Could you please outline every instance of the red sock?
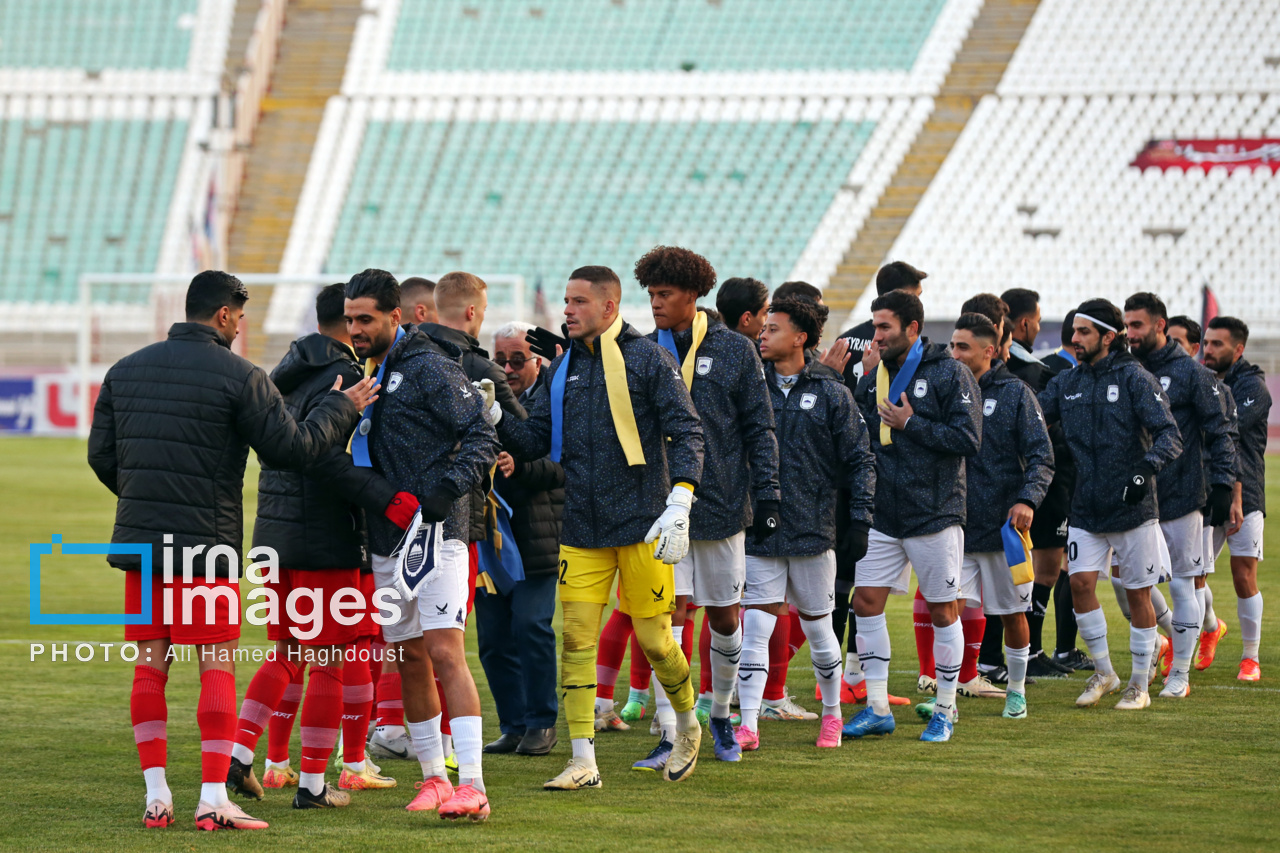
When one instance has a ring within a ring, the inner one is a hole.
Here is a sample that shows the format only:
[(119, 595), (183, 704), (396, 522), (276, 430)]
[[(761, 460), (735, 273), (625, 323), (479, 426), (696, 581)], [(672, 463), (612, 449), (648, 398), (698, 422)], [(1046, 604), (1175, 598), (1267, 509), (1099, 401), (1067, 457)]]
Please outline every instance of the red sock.
[(364, 751), (373, 699), (373, 685), (368, 661), (361, 658), (369, 655), (369, 637), (359, 639), (355, 645), (354, 660), (344, 662), (342, 673), (343, 679), (343, 700), (342, 719), (343, 741), (343, 760), (347, 763), (355, 763), (365, 760)]
[[(804, 645), (806, 641), (806, 636), (802, 630), (789, 630), (788, 637), (788, 650), (787, 661), (788, 665), (798, 652)], [(792, 605), (789, 608), (790, 625), (794, 627), (799, 627), (799, 614), (798, 609)]]
[(286, 687), (270, 719), (268, 731), (268, 760), (278, 764), (288, 763), (289, 754), (295, 716), (302, 699), (304, 678), (306, 666), (303, 662), (297, 666), (290, 682)]
[(135, 666), (130, 702), (131, 718), (142, 770), (166, 766), (167, 736), (167, 705), (165, 695), (167, 674), (147, 665)]
[(789, 613), (778, 617), (769, 641), (769, 668), (763, 698), (770, 701), (779, 701), (785, 697), (786, 678), (789, 661), (788, 649), (791, 620)]
[(369, 665), (371, 681), (374, 686), (374, 706), (376, 709), (378, 700), (377, 687), (381, 678), (386, 645), (380, 638), (371, 638), (370, 649), (370, 658)]
[(698, 642), (699, 654), (699, 693), (704, 694), (712, 691), (712, 686), (710, 656), (711, 635), (707, 615), (704, 608), (702, 624)]
[(442, 735), (451, 735), (451, 724), (445, 694), (438, 676), (435, 676), (435, 687), (439, 700), (441, 712), (441, 731)]
[(632, 633), (632, 624), (630, 616), (614, 608), (602, 631), (599, 640), (597, 656), (597, 698), (612, 700), (616, 684), (629, 639)]
[(268, 725), (276, 708), (280, 705), (284, 694), (298, 669), (298, 665), (288, 660), (277, 660), (277, 656), (273, 654), (264, 661), (251, 681), (241, 705), (235, 738), (236, 743), (254, 751), (264, 730)]
[(301, 749), (300, 772), (323, 774), (333, 751), (340, 729), (342, 713), (342, 672), (340, 667), (312, 665), (301, 713)]
[(652, 672), (651, 665), (645, 656), (638, 640), (633, 633), (630, 642), (629, 688), (643, 692), (649, 689)]
[(209, 670), (201, 674), (201, 689), (197, 709), (197, 720), (201, 738), (202, 783), (226, 783), (237, 720), (236, 711), (236, 692), (234, 674), (221, 670)]
[(687, 662), (693, 662), (693, 648), (696, 623), (696, 613), (697, 607), (693, 605), (689, 605), (686, 612), (686, 618), (681, 637), (682, 641), (681, 645)]
[(966, 607), (962, 610), (961, 619), (965, 648), (958, 679), (960, 683), (966, 683), (976, 678), (978, 674), (977, 665), (986, 623), (986, 618), (981, 608)]
[(927, 603), (917, 587), (913, 604), (913, 621), (919, 665), (919, 674), (932, 678), (936, 678), (936, 673), (934, 655), (934, 629)]
[(382, 672), (382, 677), (378, 679), (378, 726), (404, 726), (404, 695), (401, 691), (400, 672)]

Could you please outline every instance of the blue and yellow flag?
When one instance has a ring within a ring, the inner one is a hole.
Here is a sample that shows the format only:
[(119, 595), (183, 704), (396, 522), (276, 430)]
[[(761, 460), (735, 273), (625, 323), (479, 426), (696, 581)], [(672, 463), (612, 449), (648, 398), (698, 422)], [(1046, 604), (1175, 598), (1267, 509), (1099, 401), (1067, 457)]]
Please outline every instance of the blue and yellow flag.
[(1032, 561), (1032, 542), (1028, 533), (1017, 530), (1012, 524), (1010, 519), (1006, 521), (1001, 530), (1004, 551), (1012, 576), (1015, 586), (1033, 582), (1034, 578), (1034, 573)]

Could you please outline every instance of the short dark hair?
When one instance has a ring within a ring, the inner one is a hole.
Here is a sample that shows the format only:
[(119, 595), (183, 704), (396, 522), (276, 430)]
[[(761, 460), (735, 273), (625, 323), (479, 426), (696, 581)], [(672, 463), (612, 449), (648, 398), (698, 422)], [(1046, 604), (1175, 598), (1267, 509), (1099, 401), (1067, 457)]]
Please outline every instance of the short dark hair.
[(1060, 332), (1060, 341), (1063, 346), (1071, 346), (1074, 332), (1074, 320), (1076, 313), (1076, 309), (1070, 309), (1067, 313), (1063, 321)]
[(207, 270), (196, 275), (190, 282), (185, 298), (185, 316), (188, 321), (198, 321), (209, 320), (223, 307), (241, 308), (247, 302), (249, 295), (247, 288), (238, 278), (223, 271)]
[(1038, 292), (1024, 288), (1011, 288), (1002, 293), (1000, 297), (1006, 304), (1009, 318), (1015, 321), (1023, 317), (1034, 314), (1040, 298)]
[(1226, 316), (1219, 316), (1209, 320), (1208, 329), (1224, 329), (1228, 331), (1235, 344), (1247, 344), (1249, 333), (1248, 325), (1238, 318)]
[(607, 284), (622, 285), (618, 276), (610, 267), (599, 265), (590, 265), (576, 268), (570, 275), (568, 280), (583, 280), (595, 285)]
[(903, 261), (895, 261), (886, 265), (879, 270), (876, 277), (876, 287), (877, 295), (883, 295), (896, 290), (920, 287), (923, 280), (928, 277), (928, 274)]
[(1165, 319), (1167, 329), (1168, 319), (1167, 308), (1159, 296), (1150, 292), (1139, 292), (1130, 296), (1124, 303), (1124, 312), (1144, 310), (1153, 318)]
[(788, 281), (780, 285), (774, 290), (773, 299), (800, 298), (811, 300), (816, 303), (821, 300), (822, 293), (820, 289), (807, 282), (801, 281)]
[(922, 330), (924, 319), (923, 307), (919, 298), (913, 294), (900, 290), (894, 290), (877, 297), (871, 304), (871, 312), (887, 310), (898, 316), (903, 332), (911, 322), (917, 323), (918, 330)]
[(716, 306), (727, 322), (735, 326), (745, 312), (757, 313), (769, 302), (769, 292), (767, 286), (753, 278), (731, 278), (720, 284), (716, 299)]
[(993, 325), (1000, 324), (1009, 313), (1008, 306), (1000, 297), (990, 293), (982, 293), (971, 297), (963, 303), (961, 309), (961, 313), (981, 313), (990, 319)]
[(705, 297), (716, 285), (716, 273), (709, 261), (704, 257), (686, 248), (660, 245), (654, 247), (637, 261), (634, 267), (634, 275), (642, 288), (667, 284), (683, 290), (694, 292), (699, 297)]
[(979, 312), (965, 312), (957, 320), (954, 327), (957, 330), (966, 330), (976, 337), (984, 339), (993, 347), (999, 344), (996, 327), (989, 317)]
[(1193, 344), (1199, 344), (1202, 340), (1202, 329), (1199, 323), (1186, 315), (1178, 315), (1168, 319), (1168, 328), (1179, 326), (1185, 329), (1188, 343)]
[[(1107, 324), (1116, 330), (1114, 339), (1110, 347), (1110, 351), (1123, 350), (1127, 345), (1127, 338), (1124, 332), (1123, 316), (1119, 308), (1108, 300), (1100, 298), (1083, 301), (1076, 310), (1076, 316), (1083, 314)], [(1100, 335), (1104, 335), (1108, 330), (1098, 328)]]
[(423, 296), (433, 297), (436, 286), (435, 282), (429, 279), (421, 277), (411, 277), (400, 282), (401, 298), (413, 304), (417, 304), (424, 301)]
[(332, 326), (344, 320), (344, 305), (346, 286), (343, 282), (325, 285), (317, 294), (315, 304), (318, 327)]
[(391, 273), (384, 270), (370, 268), (354, 276), (346, 285), (345, 299), (373, 298), (378, 311), (389, 313), (401, 307), (401, 295), (399, 283)]
[(770, 313), (782, 313), (787, 314), (792, 325), (798, 330), (806, 334), (805, 348), (812, 348), (820, 340), (829, 312), (829, 308), (810, 299), (793, 295), (774, 298), (770, 306)]

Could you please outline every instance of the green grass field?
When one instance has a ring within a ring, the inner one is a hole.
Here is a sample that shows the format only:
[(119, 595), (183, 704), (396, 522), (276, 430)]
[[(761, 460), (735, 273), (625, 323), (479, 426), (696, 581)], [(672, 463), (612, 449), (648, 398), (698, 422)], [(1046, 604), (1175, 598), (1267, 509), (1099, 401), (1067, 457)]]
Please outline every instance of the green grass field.
[[(1184, 703), (1157, 699), (1149, 712), (1125, 714), (1103, 707), (1079, 711), (1072, 704), (1085, 679), (1041, 682), (1029, 690), (1030, 718), (1019, 722), (1001, 720), (998, 700), (965, 700), (953, 742), (932, 746), (916, 741), (922, 726), (908, 709), (898, 709), (896, 734), (820, 753), (813, 745), (817, 723), (765, 723), (762, 750), (731, 766), (712, 761), (709, 736), (695, 777), (677, 786), (627, 769), (652, 746), (647, 729), (597, 738), (604, 790), (567, 794), (542, 792), (541, 783), (560, 770), (568, 755), (568, 732), (561, 722), (561, 744), (549, 758), (486, 757), (485, 774), (494, 814), (484, 825), (455, 825), (403, 809), (419, 776), (416, 763), (388, 762), (383, 769), (402, 781), (398, 790), (356, 793), (348, 810), (294, 813), (289, 792), (273, 791), (248, 811), (271, 822), (271, 829), (254, 833), (198, 833), (192, 822), (199, 784), (199, 739), (194, 717), (198, 685), (195, 664), (175, 665), (169, 682), (169, 780), (180, 822), (167, 830), (141, 829), (144, 790), (129, 722), (130, 665), (118, 660), (121, 627), (32, 627), (28, 612), (28, 545), (60, 532), (67, 542), (108, 541), (115, 503), (84, 463), (84, 444), (73, 440), (0, 440), (0, 585), (0, 680), (5, 684), (0, 749), (6, 760), (0, 779), (0, 850), (330, 850), (430, 849), (450, 843), (487, 849), (692, 850), (784, 849), (1111, 850), (1149, 848), (1198, 851), (1275, 849), (1280, 831), (1280, 746), (1274, 710), (1280, 700), (1280, 581), (1280, 525), (1270, 521), (1260, 586), (1268, 600), (1260, 683), (1245, 685), (1234, 679), (1241, 645), (1225, 556), (1213, 581), (1218, 613), (1231, 626), (1214, 667), (1193, 677), (1193, 695)], [(95, 557), (64, 557), (44, 570), (45, 612), (122, 612), (122, 576)], [(914, 697), (915, 659), (908, 599), (896, 596), (889, 607), (895, 654), (890, 690)], [(1109, 592), (1103, 592), (1117, 668), (1128, 674), (1127, 631)], [(812, 707), (814, 679), (804, 651), (792, 665), (790, 690)], [(111, 661), (75, 662), (75, 642), (116, 642)], [(32, 643), (71, 643), (70, 662), (30, 661)], [(472, 651), (473, 670), (486, 706), (486, 741), (498, 735), (484, 678)], [(243, 644), (266, 646), (265, 629), (246, 626)], [(252, 520), (257, 470), (250, 469), (245, 515)], [(236, 673), (241, 696), (253, 672), (247, 666)], [(1280, 488), (1270, 489), (1272, 505), (1280, 505)]]

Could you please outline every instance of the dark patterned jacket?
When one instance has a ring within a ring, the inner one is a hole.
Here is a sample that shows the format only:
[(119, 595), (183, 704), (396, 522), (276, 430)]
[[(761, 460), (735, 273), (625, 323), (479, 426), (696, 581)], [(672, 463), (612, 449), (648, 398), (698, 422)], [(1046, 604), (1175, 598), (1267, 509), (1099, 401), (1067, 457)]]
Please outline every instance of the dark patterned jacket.
[(619, 547), (642, 542), (654, 522), (664, 512), (667, 496), (677, 480), (697, 486), (702, 476), (704, 439), (702, 425), (671, 353), (624, 323), (617, 340), (626, 365), (628, 386), (646, 465), (629, 467), (613, 425), (597, 337), (589, 349), (582, 341), (572, 341), (570, 351), (555, 359), (547, 368), (549, 380), (528, 403), (529, 419), (522, 422), (503, 417), (497, 428), (504, 448), (517, 459), (532, 461), (547, 456), (551, 447), (551, 382), (562, 361), (572, 353), (565, 389), (561, 464), (564, 470), (566, 493), (561, 544), (579, 548)]
[(1153, 484), (1142, 502), (1131, 506), (1123, 502), (1124, 488), (1137, 463), (1146, 462), (1158, 473), (1181, 453), (1182, 441), (1161, 385), (1129, 352), (1111, 352), (1095, 364), (1083, 363), (1054, 377), (1039, 398), (1047, 422), (1061, 423), (1078, 472), (1070, 514), (1071, 526), (1093, 533), (1118, 532), (1132, 529), (1149, 520), (1158, 518), (1157, 484)]
[[(966, 459), (979, 451), (981, 439), (981, 404), (978, 386), (970, 370), (950, 357), (947, 347), (924, 340), (924, 354), (906, 393), (914, 412), (905, 429), (892, 431), (892, 444), (881, 446), (879, 434), (880, 419), (876, 402), (876, 371), (860, 379), (855, 397), (865, 419), (877, 465), (875, 512), (875, 529), (891, 537), (900, 539), (932, 534), (954, 525), (964, 525), (966, 514)], [(898, 365), (888, 365), (890, 380), (899, 373)]]
[[(369, 446), (373, 467), (399, 491), (406, 491), (421, 500), (441, 485), (457, 498), (450, 516), (444, 521), (444, 538), (467, 542), (469, 530), (469, 493), (489, 473), (497, 457), (497, 440), (480, 395), (467, 377), (459, 363), (460, 352), (446, 342), (435, 342), (419, 329), (409, 326), (403, 339), (390, 351), (372, 418)], [(369, 517), (370, 546), (374, 555), (390, 556), (404, 532), (384, 517)]]
[(1237, 476), (1242, 485), (1243, 511), (1246, 515), (1257, 510), (1265, 515), (1265, 455), (1268, 433), (1268, 419), (1272, 402), (1265, 380), (1265, 372), (1242, 358), (1237, 360), (1222, 378), (1231, 389), (1236, 405), (1238, 419), (1239, 441), (1237, 448)]
[(1048, 431), (1034, 393), (1028, 385), (998, 360), (978, 381), (982, 402), (982, 440), (980, 452), (966, 460), (967, 486), (967, 517), (964, 535), (966, 553), (1002, 551), (1001, 528), (1007, 520), (1009, 509), (1019, 501), (1036, 510), (1042, 503), (1053, 475), (1054, 456)]
[(752, 556), (813, 556), (835, 548), (837, 491), (844, 486), (852, 495), (849, 506), (850, 521), (871, 525), (876, 481), (875, 462), (868, 444), (867, 429), (840, 374), (806, 356), (806, 366), (787, 395), (777, 386), (775, 365), (769, 363), (765, 370), (779, 440), (779, 479), (781, 486), (780, 525), (777, 533), (758, 542), (749, 534), (745, 550)]
[[(1233, 485), (1235, 481), (1235, 451), (1216, 378), (1211, 371), (1189, 356), (1175, 340), (1169, 339), (1165, 346), (1148, 354), (1142, 361), (1144, 367), (1158, 379), (1165, 392), (1182, 440), (1182, 451), (1160, 474), (1159, 518), (1168, 521), (1200, 510), (1205, 506), (1210, 485)], [(1210, 465), (1204, 464), (1207, 452)]]
[[(755, 346), (747, 338), (729, 329), (723, 322), (711, 318), (703, 341), (697, 352), (691, 397), (702, 422), (704, 441), (703, 473), (690, 519), (692, 540), (711, 541), (725, 539), (752, 525), (752, 500), (778, 500), (778, 445), (774, 428), (774, 415), (762, 365)], [(682, 364), (692, 342), (692, 329), (673, 334)], [(656, 331), (647, 336), (657, 342)]]
[[(507, 478), (499, 471), (495, 476), (494, 490), (510, 505), (512, 531), (522, 560), (526, 578), (546, 577), (557, 574), (559, 563), (559, 548), (565, 497), (563, 468), (548, 457), (532, 461), (517, 460), (511, 477)], [(520, 403), (528, 403), (547, 380), (545, 367), (539, 374), (535, 385), (520, 396)]]

